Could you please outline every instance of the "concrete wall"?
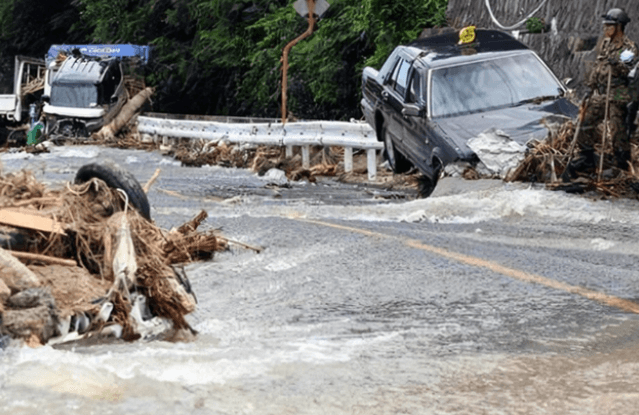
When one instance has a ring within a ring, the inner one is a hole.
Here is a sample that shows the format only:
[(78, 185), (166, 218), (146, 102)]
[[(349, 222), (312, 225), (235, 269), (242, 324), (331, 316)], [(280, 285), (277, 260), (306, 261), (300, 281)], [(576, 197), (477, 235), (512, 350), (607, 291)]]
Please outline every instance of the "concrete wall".
[[(623, 8), (632, 19), (626, 28), (626, 34), (635, 42), (639, 42), (639, 15), (638, 0), (548, 0), (534, 16), (545, 20), (548, 29), (547, 33), (535, 34), (527, 33), (525, 24), (517, 29), (509, 31), (534, 50), (547, 62), (560, 79), (573, 77), (574, 81), (568, 86), (577, 89), (579, 96), (584, 92), (583, 81), (586, 62), (594, 58), (594, 48), (598, 39), (602, 32), (602, 15), (612, 8)], [(460, 28), (471, 24), (481, 28), (499, 29), (490, 16), (485, 0), (449, 0), (447, 14), (450, 26)], [(497, 21), (504, 26), (511, 26), (523, 20), (541, 4), (543, 0), (488, 0)]]

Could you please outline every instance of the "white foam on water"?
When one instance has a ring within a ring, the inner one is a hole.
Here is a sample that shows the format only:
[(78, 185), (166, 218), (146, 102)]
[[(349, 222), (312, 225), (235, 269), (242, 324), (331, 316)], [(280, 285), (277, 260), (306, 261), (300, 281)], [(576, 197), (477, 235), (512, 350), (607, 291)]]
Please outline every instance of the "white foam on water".
[[(635, 213), (639, 206), (639, 202), (630, 199), (610, 200), (595, 200), (586, 196), (569, 194), (559, 191), (552, 191), (541, 188), (527, 188), (520, 184), (497, 183), (494, 187), (475, 191), (470, 190), (457, 194), (438, 196), (404, 202), (393, 202), (362, 205), (343, 205), (309, 204), (307, 200), (291, 200), (284, 204), (265, 204), (262, 197), (243, 198), (241, 204), (233, 204), (217, 203), (214, 209), (216, 217), (240, 217), (244, 215), (255, 217), (266, 217), (273, 216), (297, 219), (325, 219), (376, 222), (384, 221), (418, 223), (471, 224), (507, 218), (542, 219), (548, 221), (560, 221), (564, 223), (598, 223), (606, 221), (639, 225), (639, 216)], [(178, 208), (157, 209), (162, 214), (178, 213)], [(181, 210), (188, 215), (197, 214), (197, 208)], [(462, 181), (468, 187), (472, 190), (472, 184)]]
[(594, 250), (601, 251), (609, 250), (617, 245), (616, 244), (616, 243), (612, 241), (607, 240), (600, 238), (596, 238), (591, 240), (591, 244)]
[(3, 156), (0, 156), (0, 160), (4, 161), (29, 159), (34, 157), (33, 154), (27, 153), (18, 152), (16, 153), (6, 153), (1, 155)]
[[(26, 387), (99, 399), (119, 400), (128, 393), (121, 380), (148, 379), (152, 381), (177, 383), (184, 385), (223, 384), (233, 380), (261, 377), (282, 364), (299, 364), (322, 365), (349, 361), (364, 348), (395, 339), (398, 333), (377, 334), (366, 338), (362, 337), (352, 338), (309, 336), (309, 330), (315, 332), (319, 327), (283, 326), (265, 333), (268, 328), (252, 327), (243, 322), (209, 319), (195, 326), (200, 333), (196, 342), (179, 344), (160, 342), (124, 345), (110, 348), (83, 349), (83, 353), (54, 349), (48, 346), (32, 349), (26, 347), (6, 350), (0, 362), (0, 383), (5, 387)], [(221, 341), (215, 341), (217, 337), (222, 337)]]
[(70, 158), (96, 158), (99, 156), (100, 152), (99, 148), (95, 147), (83, 147), (64, 146), (60, 147), (52, 147), (49, 157)]
[(167, 158), (162, 158), (159, 162), (160, 165), (168, 165), (177, 166), (177, 167), (181, 166), (181, 162), (173, 159)]
[(587, 197), (539, 189), (513, 189), (505, 186), (492, 189), (461, 194), (427, 198), (401, 203), (393, 203), (370, 206), (302, 206), (278, 208), (278, 212), (288, 212), (290, 216), (311, 218), (372, 221), (423, 222), (453, 224), (471, 224), (506, 218), (538, 218), (566, 223), (583, 222), (596, 223), (606, 221), (633, 224), (639, 224), (639, 218), (632, 205), (639, 208), (639, 202), (628, 200), (618, 201), (592, 200)]

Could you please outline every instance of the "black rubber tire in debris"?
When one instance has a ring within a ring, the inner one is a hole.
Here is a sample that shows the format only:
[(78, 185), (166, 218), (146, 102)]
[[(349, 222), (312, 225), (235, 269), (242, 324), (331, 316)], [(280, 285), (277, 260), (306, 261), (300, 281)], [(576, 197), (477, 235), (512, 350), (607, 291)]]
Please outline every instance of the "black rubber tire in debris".
[(144, 218), (151, 221), (150, 210), (150, 206), (146, 195), (140, 184), (137, 180), (131, 173), (115, 164), (109, 163), (91, 163), (81, 167), (76, 174), (75, 179), (75, 183), (77, 184), (86, 182), (93, 178), (98, 178), (102, 180), (110, 187), (123, 190), (127, 195), (130, 204), (137, 209)]
[(0, 229), (0, 248), (11, 250), (27, 250), (27, 237), (25, 232), (19, 231), (11, 231)]

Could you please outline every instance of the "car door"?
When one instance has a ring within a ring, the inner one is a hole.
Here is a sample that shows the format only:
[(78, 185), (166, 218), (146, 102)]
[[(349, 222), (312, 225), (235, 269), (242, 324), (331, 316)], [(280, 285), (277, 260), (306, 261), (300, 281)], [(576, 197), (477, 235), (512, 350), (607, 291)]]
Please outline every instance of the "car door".
[(426, 103), (427, 73), (425, 69), (421, 68), (413, 68), (410, 74), (410, 77), (404, 101), (406, 105), (413, 105), (421, 110), (419, 115), (402, 113), (401, 123), (403, 128), (402, 133), (403, 137), (401, 151), (415, 166), (424, 168), (430, 165), (433, 144), (431, 138), (432, 132), (428, 127), (428, 123), (426, 115)]
[(388, 79), (382, 92), (382, 97), (384, 109), (383, 112), (387, 115), (386, 124), (386, 134), (389, 134), (394, 143), (401, 149), (404, 145), (402, 143), (404, 132), (402, 109), (404, 104), (404, 98), (408, 84), (408, 76), (411, 64), (406, 58), (400, 56), (390, 77)]

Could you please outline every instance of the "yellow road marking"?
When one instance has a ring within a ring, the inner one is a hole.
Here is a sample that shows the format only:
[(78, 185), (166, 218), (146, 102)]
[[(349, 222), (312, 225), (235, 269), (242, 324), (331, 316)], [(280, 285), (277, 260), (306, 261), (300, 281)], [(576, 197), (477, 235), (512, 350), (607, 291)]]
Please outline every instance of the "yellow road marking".
[(517, 280), (540, 285), (578, 295), (591, 300), (628, 312), (639, 314), (639, 304), (634, 302), (585, 288), (572, 285), (538, 275), (507, 267), (495, 262), (463, 254), (426, 244), (415, 239), (403, 238), (358, 228), (315, 220), (295, 218), (293, 219), (305, 222), (348, 231), (372, 237), (397, 240), (412, 248), (419, 249), (469, 265), (484, 268)]

